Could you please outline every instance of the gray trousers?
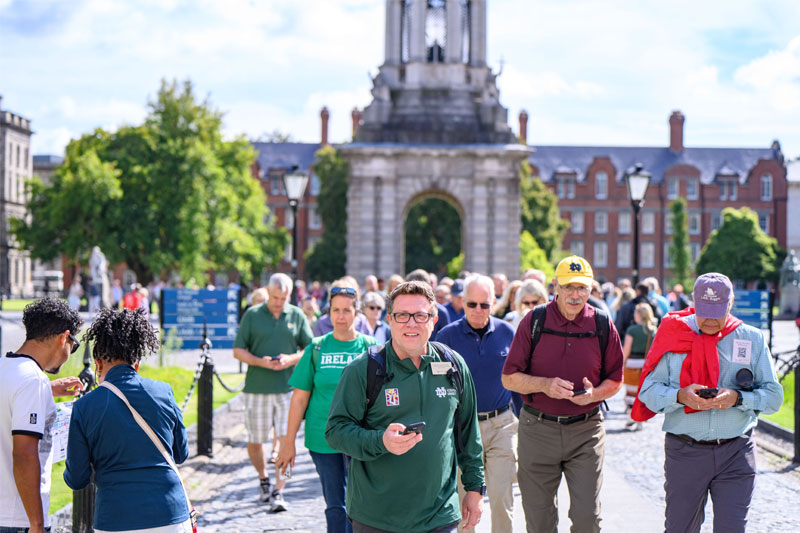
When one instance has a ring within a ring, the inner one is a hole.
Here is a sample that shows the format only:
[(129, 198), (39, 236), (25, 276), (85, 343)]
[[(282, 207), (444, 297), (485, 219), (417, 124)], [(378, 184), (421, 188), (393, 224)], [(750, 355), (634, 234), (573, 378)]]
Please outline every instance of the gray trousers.
[(571, 531), (583, 533), (600, 532), (600, 503), (599, 496), (602, 483), (602, 467), (604, 455), (605, 435), (601, 413), (597, 414), (587, 420), (568, 425), (540, 419), (523, 409), (520, 414), (518, 445), (518, 479), (528, 533), (556, 533), (558, 523), (557, 492), (563, 473), (570, 496), (569, 517), (572, 523)]
[(666, 512), (665, 528), (667, 533), (699, 532), (705, 517), (704, 510), (709, 493), (712, 500), (715, 532), (735, 533), (745, 531), (750, 504), (755, 485), (756, 459), (753, 436), (747, 436), (719, 445), (701, 445), (686, 441), (667, 433), (665, 440), (665, 472)]

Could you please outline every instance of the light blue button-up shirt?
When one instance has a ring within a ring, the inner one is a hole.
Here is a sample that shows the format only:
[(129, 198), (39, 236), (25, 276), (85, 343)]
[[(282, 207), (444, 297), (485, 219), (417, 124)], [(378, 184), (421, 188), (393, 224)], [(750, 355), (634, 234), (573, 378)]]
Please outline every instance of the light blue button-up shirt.
[[(668, 352), (663, 356), (654, 370), (647, 376), (642, 385), (639, 398), (652, 411), (665, 414), (663, 430), (670, 433), (687, 435), (694, 439), (703, 441), (739, 437), (756, 426), (758, 413), (774, 413), (782, 406), (783, 391), (775, 373), (771, 356), (761, 331), (742, 323), (730, 334), (722, 338), (717, 345), (719, 360), (719, 374), (718, 387), (737, 390), (735, 375), (741, 368), (749, 368), (754, 374), (753, 392), (742, 391), (743, 403), (725, 410), (715, 409), (687, 414), (684, 410), (685, 406), (677, 401), (677, 393), (681, 387), (680, 382), (681, 366), (687, 354)], [(694, 314), (684, 319), (695, 332), (699, 331)], [(734, 340), (740, 340), (737, 346), (745, 350), (733, 361)], [(747, 341), (750, 343), (750, 364), (742, 362), (746, 354)]]

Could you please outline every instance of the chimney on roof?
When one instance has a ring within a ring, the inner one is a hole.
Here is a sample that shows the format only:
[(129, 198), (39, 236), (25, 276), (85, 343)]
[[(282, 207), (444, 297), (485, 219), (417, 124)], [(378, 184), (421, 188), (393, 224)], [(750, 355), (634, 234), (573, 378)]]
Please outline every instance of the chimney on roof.
[(527, 143), (527, 135), (528, 115), (525, 110), (521, 110), (519, 114), (519, 139), (520, 143), (526, 145)]
[(685, 118), (679, 110), (674, 110), (669, 118), (670, 130), (670, 150), (676, 154), (681, 152), (684, 148), (683, 141), (683, 127)]
[(330, 114), (327, 107), (323, 107), (320, 114), (321, 120), (321, 143), (323, 146), (328, 145), (328, 123)]
[(356, 107), (354, 107), (351, 113), (352, 121), (352, 133), (354, 139), (358, 129), (361, 123), (362, 119), (362, 112)]

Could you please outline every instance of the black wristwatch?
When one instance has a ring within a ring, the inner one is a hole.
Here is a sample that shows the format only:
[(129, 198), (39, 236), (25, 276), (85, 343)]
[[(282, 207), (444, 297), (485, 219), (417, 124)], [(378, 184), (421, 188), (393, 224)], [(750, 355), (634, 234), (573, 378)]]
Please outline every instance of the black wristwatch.
[(735, 403), (736, 408), (737, 407), (742, 405), (743, 403), (743, 396), (741, 391), (739, 390), (736, 391), (737, 395), (737, 399)]
[(485, 496), (486, 494), (486, 485), (484, 484), (482, 484), (477, 490), (475, 489), (470, 490), (470, 491), (474, 492), (478, 492), (482, 495), (480, 496)]

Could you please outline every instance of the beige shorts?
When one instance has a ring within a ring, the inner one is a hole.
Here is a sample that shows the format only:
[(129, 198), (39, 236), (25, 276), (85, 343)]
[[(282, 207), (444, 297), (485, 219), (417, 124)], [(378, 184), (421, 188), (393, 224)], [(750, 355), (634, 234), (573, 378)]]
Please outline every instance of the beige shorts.
[(290, 401), (292, 393), (267, 394), (243, 393), (245, 406), (245, 423), (249, 443), (266, 443), (271, 442), (270, 431), (274, 426), (276, 437), (285, 436), (287, 432)]

